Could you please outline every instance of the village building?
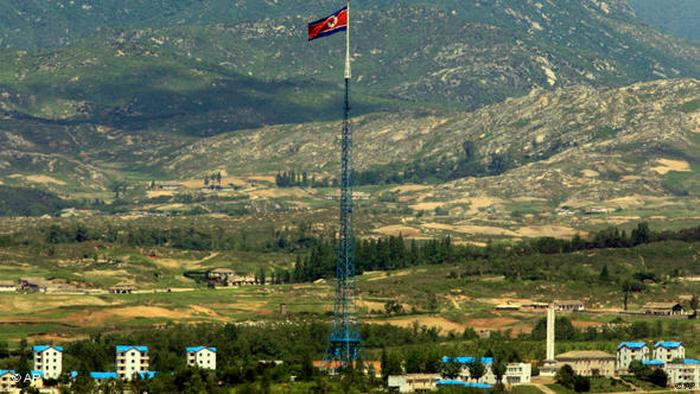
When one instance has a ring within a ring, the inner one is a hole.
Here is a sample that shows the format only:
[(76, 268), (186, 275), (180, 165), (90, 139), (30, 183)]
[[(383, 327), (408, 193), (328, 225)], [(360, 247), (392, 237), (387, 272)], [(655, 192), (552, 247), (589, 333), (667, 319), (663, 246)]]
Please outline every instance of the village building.
[[(469, 369), (469, 365), (476, 361), (476, 357), (464, 356), (451, 358), (449, 357), (444, 357), (441, 359), (442, 363), (456, 362), (461, 365), (461, 369), (459, 377), (462, 382), (485, 384), (493, 385), (497, 383), (497, 378), (492, 369), (494, 360), (490, 357), (483, 357), (479, 360), (486, 368), (485, 374), (477, 381), (471, 378)], [(508, 363), (506, 366), (506, 372), (503, 378), (503, 383), (509, 385), (515, 385), (529, 383), (531, 380), (531, 364), (527, 363)]]
[(17, 291), (18, 286), (16, 282), (12, 281), (0, 281), (0, 292), (13, 292)]
[(690, 390), (700, 388), (700, 361), (692, 359), (683, 359), (675, 362), (666, 364), (665, 371), (668, 376), (668, 385), (674, 388), (684, 390)]
[(645, 342), (621, 342), (617, 348), (617, 370), (620, 372), (627, 372), (632, 361), (638, 361), (643, 362), (649, 360), (649, 355), (650, 353), (649, 348)]
[(0, 370), (0, 391), (8, 391), (16, 386), (15, 375), (16, 377), (16, 371), (12, 370)]
[(42, 279), (27, 278), (25, 279), (20, 279), (19, 287), (18, 290), (29, 292), (47, 292), (50, 283)]
[(609, 377), (615, 376), (615, 372), (616, 356), (610, 354), (602, 351), (572, 351), (561, 354), (555, 357), (557, 364), (557, 370), (566, 365), (571, 366), (575, 373), (584, 376), (592, 376), (597, 375)]
[(187, 365), (191, 367), (199, 367), (197, 368), (216, 370), (217, 347), (212, 347), (199, 346), (197, 347), (186, 347), (187, 357)]
[(532, 369), (532, 365), (529, 363), (508, 363), (506, 366), (506, 373), (503, 379), (503, 383), (510, 386), (524, 384), (529, 384), (531, 381)]
[(62, 372), (62, 367), (63, 347), (48, 345), (39, 345), (37, 346), (33, 346), (33, 358), (34, 370), (42, 372), (44, 378), (51, 379), (58, 379)]
[(219, 268), (206, 272), (206, 279), (210, 286), (237, 287), (257, 284), (257, 277), (250, 275), (239, 275), (234, 270), (226, 268)]
[(149, 355), (147, 346), (123, 345), (125, 346), (116, 346), (116, 359), (117, 373), (121, 379), (131, 381), (136, 373), (141, 372), (145, 372), (149, 370)]
[(544, 302), (526, 302), (528, 303), (523, 303), (522, 306), (523, 309), (535, 311), (536, 310), (546, 310), (549, 306), (549, 304)]
[(503, 304), (497, 305), (495, 309), (499, 311), (519, 311), (521, 307), (519, 304), (511, 303), (505, 303), (507, 304)]
[(688, 315), (685, 310), (681, 304), (676, 302), (648, 302), (643, 307), (644, 313), (648, 315), (661, 316), (684, 317)]
[(583, 302), (576, 300), (560, 300), (554, 302), (554, 306), (557, 311), (572, 312), (581, 312), (585, 310)]
[(685, 348), (681, 342), (673, 341), (662, 341), (656, 343), (654, 347), (654, 354), (653, 358), (668, 363), (675, 360), (681, 359), (685, 359)]
[(113, 294), (132, 294), (134, 290), (135, 290), (133, 286), (129, 285), (116, 285), (114, 286), (109, 288), (109, 292)]
[[(114, 372), (89, 372), (89, 375), (91, 379), (99, 381), (106, 380), (115, 380), (119, 377), (118, 373)], [(77, 374), (76, 372), (76, 376), (77, 378)]]
[(406, 374), (404, 375), (388, 376), (388, 385), (389, 389), (398, 390), (399, 393), (410, 393), (417, 392), (434, 391), (436, 387), (436, 383), (441, 380), (440, 374)]

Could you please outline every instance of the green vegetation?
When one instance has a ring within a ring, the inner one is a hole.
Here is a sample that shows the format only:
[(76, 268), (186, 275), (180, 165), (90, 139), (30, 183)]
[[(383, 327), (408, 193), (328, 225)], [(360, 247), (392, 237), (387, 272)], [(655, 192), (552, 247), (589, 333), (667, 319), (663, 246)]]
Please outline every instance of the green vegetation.
[(63, 200), (54, 194), (36, 189), (18, 188), (8, 187), (0, 185), (0, 216), (29, 216), (52, 215), (59, 210), (69, 206), (69, 203)]

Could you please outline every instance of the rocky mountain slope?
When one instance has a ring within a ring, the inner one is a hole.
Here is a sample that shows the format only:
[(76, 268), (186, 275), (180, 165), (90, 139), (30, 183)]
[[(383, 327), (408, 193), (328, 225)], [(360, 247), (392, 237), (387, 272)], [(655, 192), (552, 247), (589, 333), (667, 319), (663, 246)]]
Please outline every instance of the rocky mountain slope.
[[(478, 190), (492, 190), (502, 196), (528, 195), (549, 199), (576, 193), (591, 199), (638, 193), (665, 194), (699, 192), (698, 184), (671, 185), (664, 183), (670, 173), (686, 173), (690, 179), (700, 163), (700, 81), (687, 79), (636, 84), (622, 88), (602, 90), (580, 87), (553, 91), (537, 90), (525, 97), (514, 99), (470, 113), (445, 114), (389, 113), (362, 116), (354, 120), (356, 166), (363, 170), (399, 163), (404, 166), (414, 161), (440, 157), (446, 161), (459, 159), (465, 141), (472, 141), (481, 161), (486, 165), (495, 153), (513, 160), (512, 169), (501, 176), (454, 183), (475, 185)], [(336, 146), (339, 122), (276, 126), (225, 134), (196, 142), (150, 163), (166, 172), (180, 174), (184, 177), (195, 177), (217, 168), (236, 174), (272, 174), (279, 170), (291, 169), (321, 174), (334, 174), (337, 170)]]
[[(308, 2), (238, 2), (234, 8), (226, 1), (163, 1), (158, 4), (134, 0), (118, 7), (112, 2), (77, 2), (61, 7), (59, 3), (19, 2), (4, 14), (9, 26), (18, 25), (17, 36), (26, 31), (57, 38), (65, 20), (84, 32), (61, 40), (72, 43), (55, 49), (31, 51), (6, 50), (0, 54), (0, 108), (44, 119), (74, 120), (139, 130), (155, 128), (201, 135), (274, 123), (302, 122), (337, 117), (339, 69), (342, 64), (342, 37), (338, 36), (310, 44), (305, 43), (305, 24), (311, 18), (330, 11), (338, 4), (330, 1), (311, 7)], [(535, 88), (553, 89), (577, 85), (610, 87), (663, 78), (700, 77), (700, 48), (649, 29), (637, 19), (625, 1), (586, 0), (582, 2), (449, 0), (437, 3), (420, 0), (358, 2), (354, 13), (356, 25), (354, 47), (357, 110), (367, 112), (417, 105), (468, 111), (526, 93)], [(25, 20), (30, 15), (45, 23), (40, 25)], [(106, 26), (95, 33), (92, 26)]]

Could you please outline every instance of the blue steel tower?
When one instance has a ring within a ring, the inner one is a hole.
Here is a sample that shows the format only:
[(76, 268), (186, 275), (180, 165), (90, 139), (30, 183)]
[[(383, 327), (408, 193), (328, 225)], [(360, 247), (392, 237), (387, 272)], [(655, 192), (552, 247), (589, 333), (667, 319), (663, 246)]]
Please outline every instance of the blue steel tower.
[(329, 341), (327, 356), (327, 361), (332, 365), (352, 366), (357, 358), (361, 342), (357, 312), (357, 291), (355, 283), (354, 241), (353, 222), (352, 167), (352, 130), (350, 122), (350, 85), (351, 75), (350, 42), (350, 1), (347, 1), (348, 22), (346, 32), (345, 92), (343, 126), (341, 144), (341, 175), (340, 179), (339, 236), (336, 260), (336, 278), (334, 312)]

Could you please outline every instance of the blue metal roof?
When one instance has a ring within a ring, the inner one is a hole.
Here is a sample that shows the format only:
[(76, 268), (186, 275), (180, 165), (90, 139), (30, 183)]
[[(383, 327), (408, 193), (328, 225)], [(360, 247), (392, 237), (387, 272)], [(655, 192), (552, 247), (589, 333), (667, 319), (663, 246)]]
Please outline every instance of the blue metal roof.
[(14, 375), (16, 374), (16, 371), (14, 370), (0, 370), (0, 376), (8, 374), (8, 373)]
[(186, 350), (188, 352), (196, 353), (202, 350), (207, 349), (213, 352), (217, 352), (217, 348), (215, 347), (208, 347), (202, 346), (198, 346), (196, 347), (187, 347)]
[(80, 374), (76, 371), (71, 371), (69, 375), (71, 378), (75, 378)]
[(622, 348), (626, 347), (630, 349), (641, 349), (647, 346), (647, 344), (643, 342), (621, 342), (618, 346), (617, 348), (618, 350)]
[(31, 373), (32, 376), (35, 377), (37, 376), (43, 378), (44, 376), (44, 375), (43, 371), (37, 370), (32, 370)]
[(157, 373), (158, 372), (152, 371), (140, 371), (139, 373), (138, 371), (138, 376), (142, 379), (151, 379), (155, 377)]
[[(475, 362), (476, 358), (471, 356), (461, 356), (452, 358), (445, 356), (440, 360), (444, 363), (454, 361), (460, 364), (470, 364)], [(483, 364), (493, 364), (493, 357), (481, 357), (479, 361)]]
[(128, 351), (132, 349), (135, 349), (143, 353), (148, 352), (148, 347), (146, 346), (126, 345), (119, 345), (115, 347), (118, 352), (124, 352)]
[(459, 380), (449, 379), (443, 380), (438, 380), (435, 385), (442, 386), (457, 386), (473, 388), (486, 389), (490, 389), (494, 387), (488, 384), (480, 383), (470, 383)]
[(674, 348), (678, 348), (683, 345), (682, 344), (681, 342), (671, 341), (660, 341), (655, 344), (655, 347)]
[(59, 346), (47, 345), (36, 345), (38, 346), (33, 346), (33, 352), (42, 352), (48, 349), (52, 348), (60, 352), (62, 352), (64, 351), (63, 347)]
[(681, 363), (685, 365), (700, 365), (700, 360), (690, 359), (684, 359), (680, 361), (682, 362)]
[(117, 379), (118, 377), (116, 372), (90, 372), (90, 377), (93, 379)]
[(653, 360), (643, 360), (641, 363), (644, 365), (657, 366), (661, 366), (665, 364), (664, 361), (655, 359)]
[(467, 384), (463, 381), (450, 379), (446, 379), (444, 380), (440, 380), (436, 381), (436, 385), (455, 386), (464, 386)]

